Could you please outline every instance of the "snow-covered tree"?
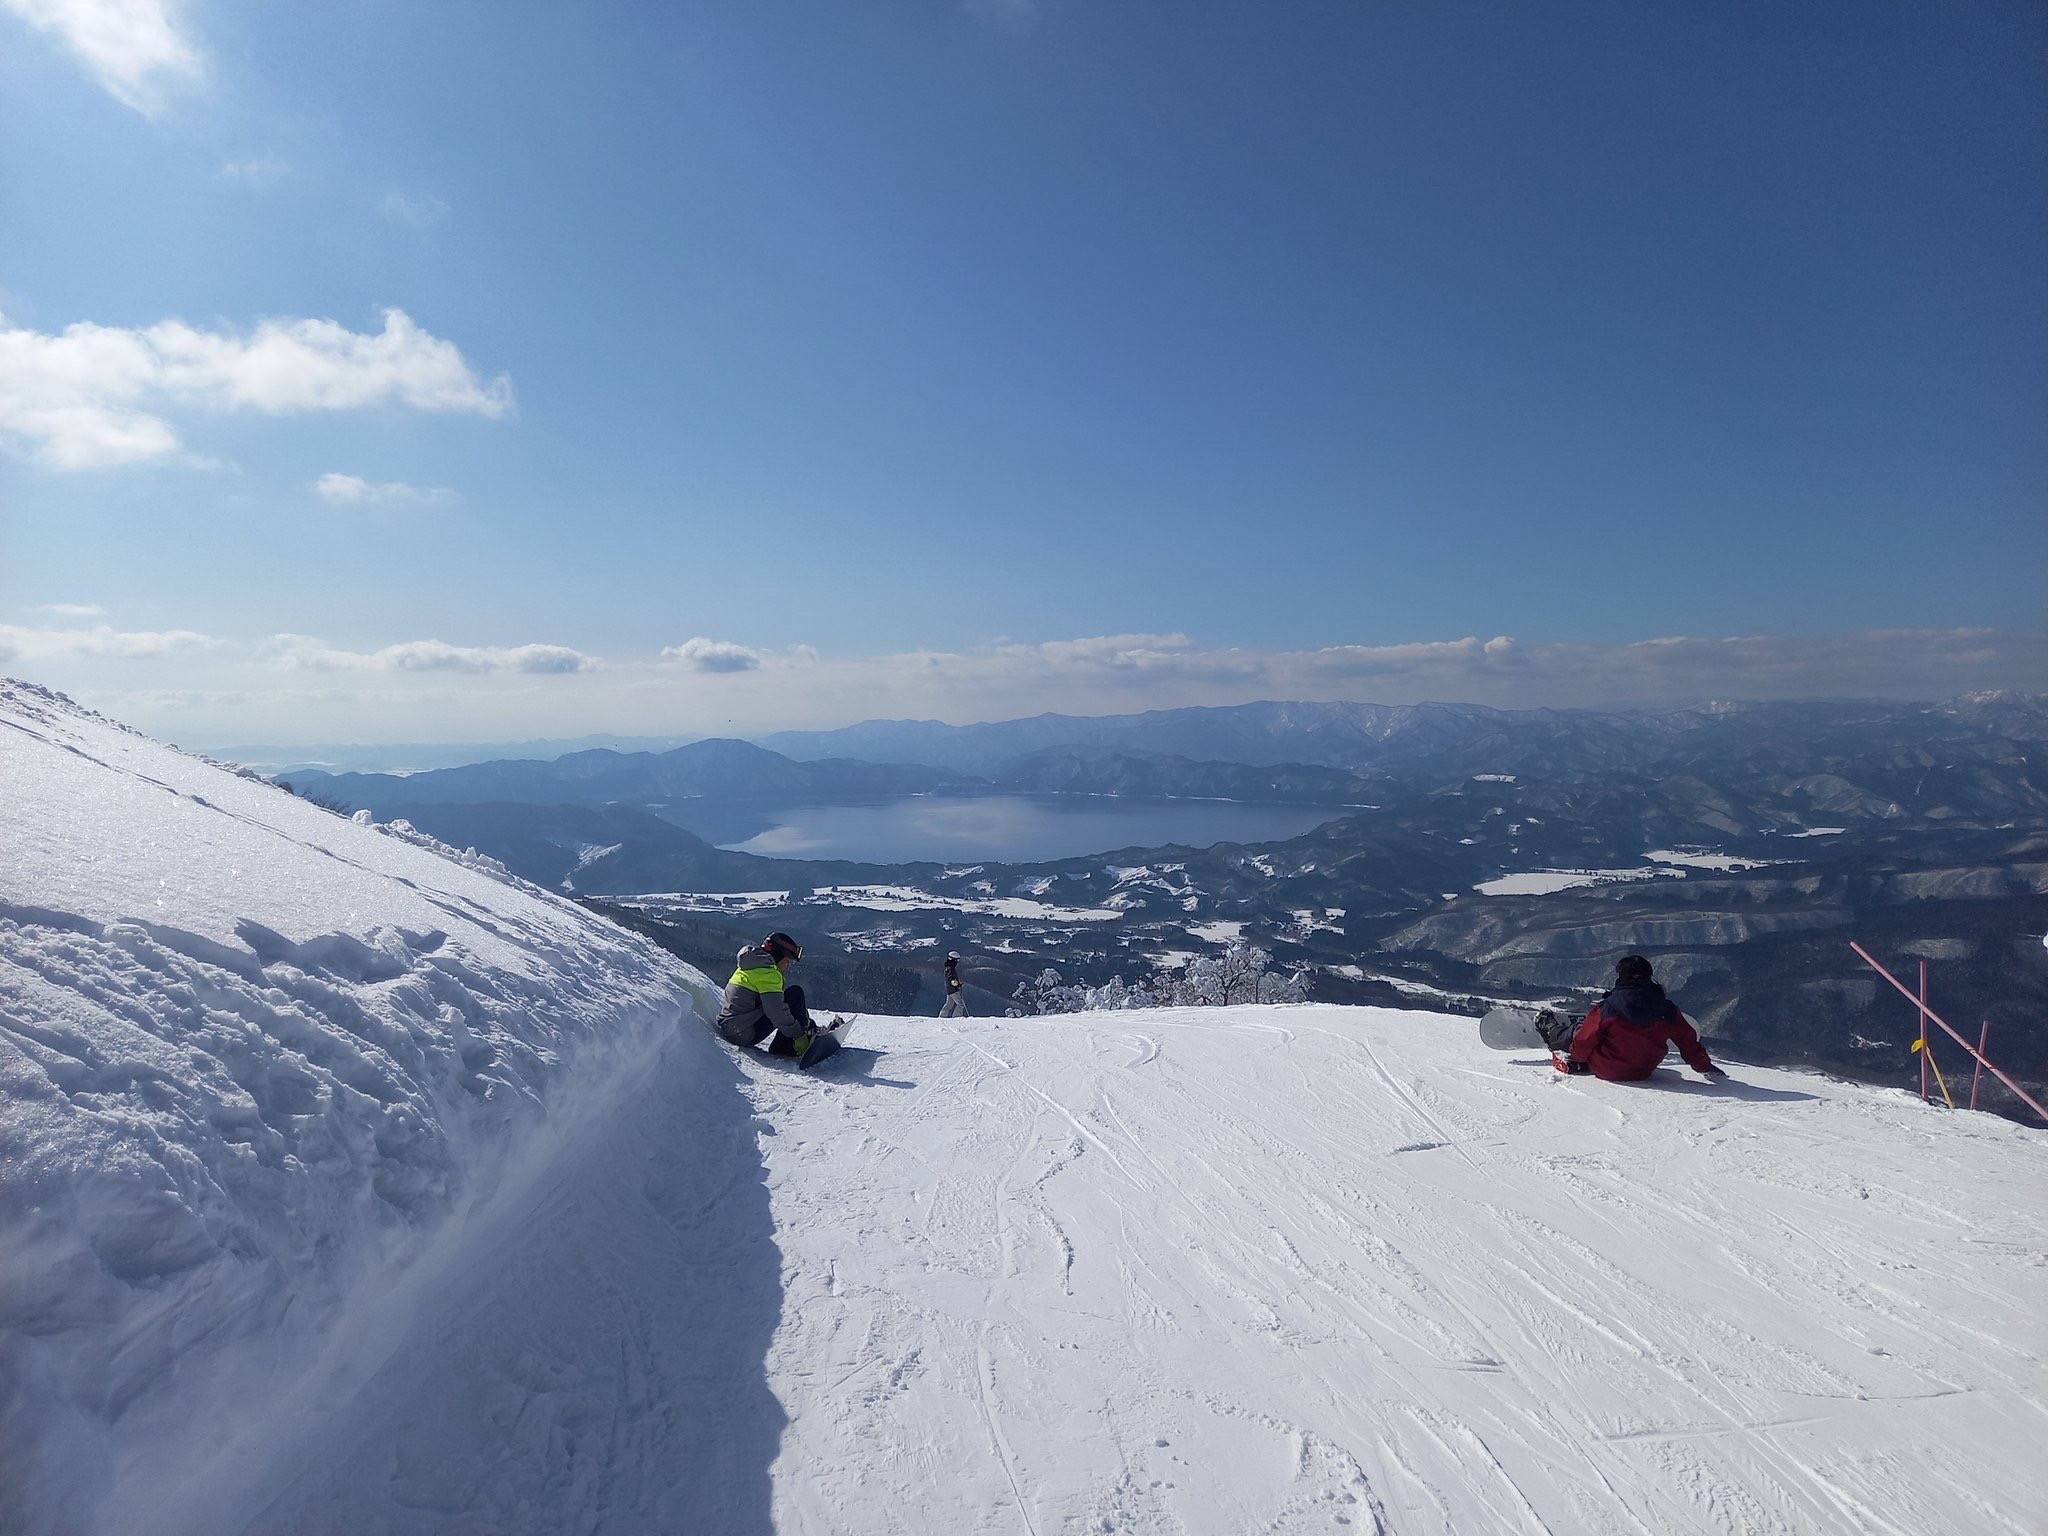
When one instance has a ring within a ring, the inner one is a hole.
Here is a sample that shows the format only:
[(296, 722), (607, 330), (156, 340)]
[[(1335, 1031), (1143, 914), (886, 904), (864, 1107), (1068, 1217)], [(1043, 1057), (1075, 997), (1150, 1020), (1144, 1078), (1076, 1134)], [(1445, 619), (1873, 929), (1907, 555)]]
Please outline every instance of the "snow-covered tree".
[(1165, 992), (1165, 1000), (1174, 1006), (1218, 1006), (1222, 1001), (1222, 970), (1219, 962), (1212, 956), (1201, 956), (1189, 962), (1171, 982)]
[(1221, 956), (1199, 956), (1173, 976), (1156, 979), (1154, 1006), (1202, 1007), (1258, 1002), (1298, 1002), (1307, 1000), (1309, 971), (1304, 969), (1287, 978), (1272, 974), (1270, 952), (1242, 940), (1234, 941)]
[(1240, 939), (1232, 942), (1219, 963), (1219, 1002), (1225, 1006), (1239, 1002), (1259, 1001), (1261, 981), (1271, 967), (1272, 957), (1268, 951)]
[(1036, 977), (1019, 984), (1013, 993), (1016, 1015), (1037, 1015), (1078, 1011), (1085, 1006), (1088, 989), (1083, 985), (1066, 983), (1056, 969), (1046, 967)]
[(1086, 1007), (1087, 988), (1081, 983), (1070, 983), (1041, 990), (1041, 1013), (1060, 1013), (1077, 1012)]
[(1090, 1011), (1118, 1011), (1130, 1006), (1130, 991), (1119, 974), (1100, 987), (1088, 989), (1085, 1000), (1085, 1008)]
[(1268, 972), (1259, 977), (1257, 1001), (1264, 1003), (1296, 1003), (1308, 1001), (1312, 972), (1304, 967), (1287, 978)]

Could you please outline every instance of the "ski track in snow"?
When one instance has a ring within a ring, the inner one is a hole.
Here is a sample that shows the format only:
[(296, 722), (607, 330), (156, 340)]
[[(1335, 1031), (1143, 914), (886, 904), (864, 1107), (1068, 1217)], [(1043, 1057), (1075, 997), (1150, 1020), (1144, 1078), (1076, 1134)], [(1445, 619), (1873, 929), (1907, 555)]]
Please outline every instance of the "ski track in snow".
[[(1725, 1093), (1666, 1072), (1656, 1086), (1579, 1085), (1474, 1047), (1456, 1021), (1378, 1010), (1302, 1008), (1146, 1013), (1142, 1044), (1117, 1014), (984, 1023), (863, 1020), (869, 1066), (811, 1080), (749, 1066), (756, 1103), (780, 1131), (765, 1151), (790, 1288), (770, 1364), (792, 1418), (774, 1473), (778, 1531), (886, 1530), (908, 1508), (918, 1529), (975, 1531), (1536, 1530), (1639, 1533), (2033, 1531), (2048, 1511), (2027, 1447), (2048, 1424), (2041, 1401), (2048, 1225), (2027, 1181), (2041, 1170), (2040, 1136), (1984, 1117), (1933, 1116), (1899, 1096), (1751, 1068)], [(824, 1163), (851, 1175), (812, 1183), (795, 1170)]]
[(1479, 1046), (1466, 1018), (1302, 1005), (958, 1021), (869, 1018), (815, 1074), (715, 1041), (705, 979), (553, 898), (335, 817), (23, 690), (0, 697), (11, 863), (0, 870), (0, 1424), (0, 1532), (392, 1536), (710, 1532), (1183, 1533), (2025, 1533), (2048, 1529), (2041, 1459), (2048, 1327), (2048, 1136), (1986, 1116), (1928, 1111), (1909, 1096), (1757, 1068), (1712, 1087), (1668, 1069), (1642, 1086), (1585, 1082)]

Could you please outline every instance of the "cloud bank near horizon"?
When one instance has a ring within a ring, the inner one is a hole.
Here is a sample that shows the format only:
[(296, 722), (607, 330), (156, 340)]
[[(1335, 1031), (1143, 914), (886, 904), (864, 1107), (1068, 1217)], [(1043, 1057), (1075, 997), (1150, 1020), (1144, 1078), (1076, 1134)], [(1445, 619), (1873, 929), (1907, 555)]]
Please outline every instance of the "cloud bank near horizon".
[(1715, 699), (1881, 698), (1934, 700), (1997, 687), (2048, 692), (2048, 637), (1980, 629), (1890, 630), (1819, 636), (1662, 637), (1624, 644), (1523, 643), (1508, 636), (1295, 650), (1201, 647), (1184, 634), (1128, 634), (859, 657), (827, 657), (804, 645), (773, 652), (699, 635), (650, 655), (602, 657), (559, 642), (469, 645), (420, 638), (359, 650), (296, 634), (237, 644), (190, 630), (124, 630), (105, 623), (37, 628), (0, 625), (0, 663), (138, 726), (182, 739), (228, 741), (481, 741), (610, 733), (644, 735), (755, 734), (786, 728), (829, 728), (871, 718), (935, 718), (962, 724), (1043, 713), (1104, 714), (1271, 699), (1405, 703), (1444, 699), (1510, 708), (1688, 705)]
[[(19, 662), (35, 663), (75, 657), (116, 658), (129, 660), (159, 658), (175, 652), (218, 647), (226, 642), (197, 632), (186, 630), (150, 631), (120, 631), (107, 624), (37, 628), (0, 624), (0, 665), (12, 666)], [(101, 613), (95, 606), (52, 604), (41, 610), (77, 616)]]

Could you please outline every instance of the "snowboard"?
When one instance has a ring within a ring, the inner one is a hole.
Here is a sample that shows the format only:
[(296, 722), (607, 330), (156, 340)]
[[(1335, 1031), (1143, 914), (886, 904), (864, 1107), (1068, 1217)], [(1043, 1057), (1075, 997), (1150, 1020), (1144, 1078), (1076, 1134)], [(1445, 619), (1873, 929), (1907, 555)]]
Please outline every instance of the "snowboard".
[(817, 1031), (797, 1062), (798, 1068), (807, 1070), (828, 1059), (839, 1051), (850, 1030), (853, 1019), (835, 1019), (832, 1023)]
[(1538, 1008), (1500, 1006), (1489, 1011), (1480, 1021), (1480, 1038), (1483, 1044), (1497, 1050), (1533, 1049), (1548, 1052), (1554, 1051), (1537, 1027)]

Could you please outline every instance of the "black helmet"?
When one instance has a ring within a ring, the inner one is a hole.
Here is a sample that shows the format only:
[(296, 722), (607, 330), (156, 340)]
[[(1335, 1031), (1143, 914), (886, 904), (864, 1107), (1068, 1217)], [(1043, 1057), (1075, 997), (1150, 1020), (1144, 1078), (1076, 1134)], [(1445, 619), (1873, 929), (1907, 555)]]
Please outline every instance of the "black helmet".
[(1648, 983), (1652, 978), (1652, 963), (1640, 954), (1628, 954), (1616, 962), (1615, 971), (1618, 982), (1624, 985), (1630, 985)]
[(768, 935), (762, 942), (762, 947), (773, 960), (779, 961), (784, 959), (797, 960), (801, 958), (801, 946), (789, 935), (779, 930)]

